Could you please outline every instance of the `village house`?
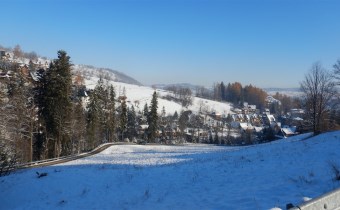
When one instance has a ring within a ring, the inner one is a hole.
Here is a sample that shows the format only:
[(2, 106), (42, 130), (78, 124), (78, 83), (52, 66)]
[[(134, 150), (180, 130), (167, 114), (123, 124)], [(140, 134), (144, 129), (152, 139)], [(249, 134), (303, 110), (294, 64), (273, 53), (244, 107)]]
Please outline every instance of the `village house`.
[(281, 128), (278, 134), (276, 135), (280, 137), (287, 138), (298, 134), (300, 133), (296, 132), (297, 128), (296, 126), (286, 126), (282, 128)]

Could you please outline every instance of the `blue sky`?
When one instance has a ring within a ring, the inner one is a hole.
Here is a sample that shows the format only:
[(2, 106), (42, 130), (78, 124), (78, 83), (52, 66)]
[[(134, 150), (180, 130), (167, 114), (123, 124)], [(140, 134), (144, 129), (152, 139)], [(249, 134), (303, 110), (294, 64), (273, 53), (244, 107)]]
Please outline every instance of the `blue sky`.
[(185, 82), (201, 85), (210, 86), (215, 82), (231, 82), (238, 81), (244, 84), (251, 84), (261, 87), (297, 87), (314, 62), (320, 61), (325, 68), (331, 69), (336, 60), (340, 58), (340, 1), (332, 0), (238, 0), (118, 0), (2, 0), (1, 5), (1, 19), (0, 44), (7, 47), (13, 47), (18, 43), (24, 51), (36, 51), (38, 54), (52, 58), (56, 58), (56, 52), (60, 49), (66, 50), (71, 57), (73, 63), (113, 68), (133, 77), (146, 85), (161, 83), (178, 83)]

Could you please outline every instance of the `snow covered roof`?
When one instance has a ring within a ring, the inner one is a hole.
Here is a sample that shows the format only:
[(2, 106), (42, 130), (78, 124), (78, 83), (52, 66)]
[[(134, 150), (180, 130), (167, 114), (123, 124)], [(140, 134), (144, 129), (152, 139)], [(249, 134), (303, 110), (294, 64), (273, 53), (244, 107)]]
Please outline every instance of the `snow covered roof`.
[(30, 74), (32, 78), (34, 81), (38, 81), (38, 78), (36, 72), (34, 72), (30, 71)]
[(240, 125), (241, 129), (245, 130), (249, 129), (253, 129), (253, 126), (249, 123), (240, 123)]
[(281, 101), (280, 101), (276, 99), (272, 96), (267, 96), (267, 98), (265, 100), (269, 103), (279, 103), (277, 104), (281, 105)]
[(294, 128), (289, 128), (291, 127), (287, 128), (283, 128), (281, 129), (282, 131), (283, 132), (287, 135), (292, 135), (296, 134), (295, 130), (292, 129)]
[(143, 129), (147, 129), (149, 126), (150, 125), (144, 124), (139, 126)]
[(255, 133), (256, 131), (257, 133), (262, 131), (264, 128), (262, 127), (258, 127), (254, 126)]
[(274, 116), (272, 115), (267, 114), (267, 117), (270, 122), (275, 122), (276, 121)]
[(248, 108), (254, 110), (256, 109), (256, 105), (248, 105)]

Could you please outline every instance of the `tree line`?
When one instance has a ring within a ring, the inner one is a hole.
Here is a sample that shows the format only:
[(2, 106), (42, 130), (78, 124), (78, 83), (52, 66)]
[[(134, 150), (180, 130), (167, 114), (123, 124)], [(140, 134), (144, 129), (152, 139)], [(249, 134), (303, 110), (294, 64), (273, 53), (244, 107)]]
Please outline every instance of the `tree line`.
[[(80, 74), (72, 75), (71, 71), (72, 65), (66, 52), (61, 50), (58, 54), (58, 58), (53, 60), (47, 69), (37, 69), (37, 81), (30, 81), (19, 70), (19, 65), (15, 63), (8, 63), (2, 66), (2, 70), (16, 72), (10, 79), (1, 81), (0, 102), (0, 149), (1, 164), (8, 165), (10, 160), (17, 160), (21, 162), (26, 162), (69, 155), (91, 150), (100, 144), (108, 142), (121, 141), (127, 138), (134, 138), (137, 134), (137, 120), (135, 111), (133, 106), (129, 108), (126, 104), (126, 96), (117, 96), (114, 87), (100, 78), (93, 90), (87, 91)], [(145, 107), (146, 122), (149, 126), (146, 132), (145, 140), (150, 142), (154, 141), (158, 127), (157, 102), (157, 95), (155, 91), (150, 105)]]
[(222, 83), (218, 83), (213, 86), (213, 95), (215, 100), (223, 101), (227, 101), (232, 103), (237, 106), (242, 106), (244, 102), (248, 102), (248, 104), (256, 105), (260, 110), (264, 109), (266, 105), (265, 98), (266, 100), (267, 94), (264, 90), (263, 90), (250, 84), (243, 87), (241, 83), (237, 82), (232, 83), (228, 83), (226, 86), (223, 81)]

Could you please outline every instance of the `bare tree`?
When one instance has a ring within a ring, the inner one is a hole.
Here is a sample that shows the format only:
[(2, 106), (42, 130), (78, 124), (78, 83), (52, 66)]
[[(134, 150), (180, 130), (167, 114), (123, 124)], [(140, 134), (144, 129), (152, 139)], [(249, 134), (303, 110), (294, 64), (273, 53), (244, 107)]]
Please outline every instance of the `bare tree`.
[(23, 53), (21, 49), (20, 45), (16, 45), (13, 50), (13, 53), (16, 58), (22, 57)]
[(338, 61), (333, 65), (333, 71), (334, 77), (337, 81), (336, 84), (339, 85), (340, 85), (340, 59), (336, 60)]
[(303, 82), (301, 82), (301, 89), (304, 93), (304, 97), (305, 107), (307, 115), (306, 114), (307, 120), (306, 118), (307, 125), (311, 126), (315, 136), (328, 128), (323, 125), (327, 125), (328, 117), (330, 110), (330, 103), (336, 93), (335, 88), (335, 84), (332, 79), (332, 75), (326, 70), (322, 67), (320, 63), (315, 63), (312, 67), (310, 71), (306, 74)]

